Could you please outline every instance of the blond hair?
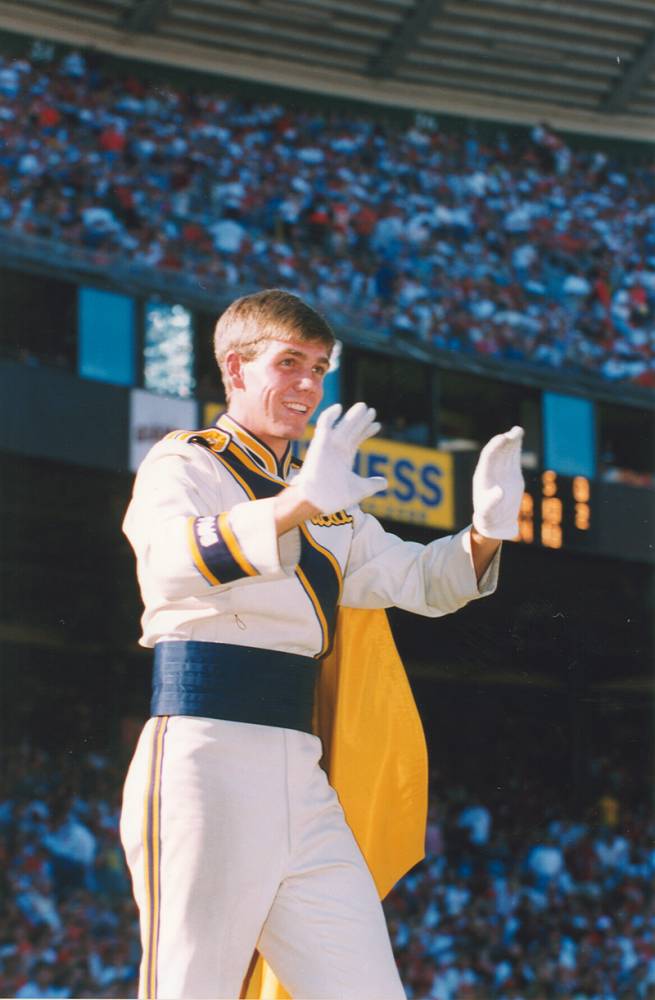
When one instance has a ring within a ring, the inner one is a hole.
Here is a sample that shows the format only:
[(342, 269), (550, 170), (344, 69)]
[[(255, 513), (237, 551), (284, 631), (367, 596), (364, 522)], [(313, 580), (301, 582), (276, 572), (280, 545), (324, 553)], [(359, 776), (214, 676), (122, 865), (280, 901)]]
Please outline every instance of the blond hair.
[(302, 340), (323, 343), (329, 356), (335, 344), (335, 336), (327, 321), (316, 311), (296, 295), (279, 289), (269, 289), (260, 292), (244, 296), (234, 301), (222, 314), (217, 321), (214, 333), (214, 351), (226, 392), (226, 397), (229, 401), (232, 387), (226, 364), (228, 352), (235, 351), (246, 361), (254, 360), (264, 351), (269, 340)]

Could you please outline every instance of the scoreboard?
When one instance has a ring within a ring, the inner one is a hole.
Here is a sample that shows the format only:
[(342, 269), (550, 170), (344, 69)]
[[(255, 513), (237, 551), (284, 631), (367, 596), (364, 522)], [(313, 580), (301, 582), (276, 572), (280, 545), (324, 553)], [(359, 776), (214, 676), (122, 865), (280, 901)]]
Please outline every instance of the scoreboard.
[(526, 490), (522, 499), (519, 520), (519, 541), (529, 544), (537, 543), (545, 547), (557, 549), (566, 548), (595, 549), (598, 543), (597, 518), (593, 515), (592, 482), (584, 476), (569, 477), (561, 476), (551, 470), (546, 470), (539, 476), (526, 476)]
[(591, 480), (584, 476), (565, 476), (548, 469), (538, 472), (524, 471), (526, 487), (521, 504), (517, 542), (525, 545), (592, 553), (637, 561), (655, 563), (655, 491), (621, 484)]

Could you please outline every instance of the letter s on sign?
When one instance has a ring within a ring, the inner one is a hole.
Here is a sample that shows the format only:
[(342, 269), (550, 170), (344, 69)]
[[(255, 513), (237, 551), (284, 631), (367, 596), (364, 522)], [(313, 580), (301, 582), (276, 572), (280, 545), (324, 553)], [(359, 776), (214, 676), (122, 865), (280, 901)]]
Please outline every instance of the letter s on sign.
[(443, 490), (439, 481), (443, 475), (443, 471), (434, 465), (428, 464), (421, 469), (420, 477), (421, 483), (427, 490), (427, 492), (420, 492), (419, 496), (423, 503), (431, 507), (436, 507), (443, 501)]
[(402, 502), (410, 502), (414, 499), (416, 492), (413, 477), (415, 471), (415, 467), (412, 462), (407, 459), (399, 459), (394, 466), (394, 472), (397, 485), (393, 492), (396, 499)]

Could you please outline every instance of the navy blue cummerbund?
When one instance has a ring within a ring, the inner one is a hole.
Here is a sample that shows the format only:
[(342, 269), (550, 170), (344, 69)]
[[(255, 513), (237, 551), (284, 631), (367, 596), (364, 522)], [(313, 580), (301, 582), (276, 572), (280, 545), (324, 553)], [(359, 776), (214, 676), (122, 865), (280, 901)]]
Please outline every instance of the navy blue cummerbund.
[(155, 644), (151, 712), (152, 716), (169, 715), (187, 715), (293, 729), (311, 733), (315, 683), (320, 663), (313, 658), (272, 650), (229, 644), (195, 641), (164, 641)]

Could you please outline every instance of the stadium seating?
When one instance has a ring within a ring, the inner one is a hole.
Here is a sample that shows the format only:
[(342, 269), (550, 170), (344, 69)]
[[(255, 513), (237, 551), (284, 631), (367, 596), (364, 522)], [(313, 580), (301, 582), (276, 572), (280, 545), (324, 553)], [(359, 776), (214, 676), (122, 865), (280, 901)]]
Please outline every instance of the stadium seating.
[(120, 258), (157, 272), (193, 275), (203, 290), (278, 285), (299, 292), (339, 323), (393, 337), (415, 338), (445, 350), (594, 375), (608, 380), (654, 386), (655, 290), (655, 173), (652, 165), (623, 164), (602, 150), (580, 150), (539, 123), (531, 131), (482, 137), (471, 124), (467, 130), (385, 123), (341, 110), (332, 113), (151, 82), (128, 75), (111, 75), (77, 52), (56, 63), (0, 57), (0, 225), (6, 233), (76, 248), (101, 265)]
[[(573, 816), (561, 803), (561, 790), (547, 788), (517, 761), (500, 788), (483, 790), (433, 776), (426, 859), (399, 883), (384, 903), (391, 935), (408, 997), (441, 1000), (499, 1000), (566, 997), (587, 1000), (650, 997), (655, 986), (654, 827), (627, 771), (609, 757), (593, 761), (595, 805), (585, 816)], [(0, 936), (0, 993), (7, 997), (135, 997), (140, 953), (136, 913), (118, 839), (118, 819), (123, 767), (94, 752), (83, 757), (49, 752), (26, 742), (6, 753), (0, 809), (1, 896), (5, 899)]]

